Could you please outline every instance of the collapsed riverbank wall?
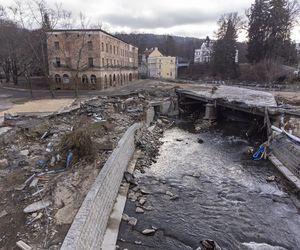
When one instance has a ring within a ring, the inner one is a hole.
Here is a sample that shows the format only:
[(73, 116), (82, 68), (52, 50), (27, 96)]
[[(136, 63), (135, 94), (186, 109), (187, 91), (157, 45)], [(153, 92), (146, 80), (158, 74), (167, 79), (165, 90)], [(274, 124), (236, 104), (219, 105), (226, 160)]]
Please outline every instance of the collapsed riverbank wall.
[(104, 236), (109, 217), (113, 207), (124, 173), (135, 150), (135, 136), (137, 131), (142, 128), (143, 124), (141, 123), (136, 123), (129, 128), (118, 143), (117, 147), (114, 150), (96, 179), (80, 208), (70, 228), (61, 248), (61, 250), (100, 249)]

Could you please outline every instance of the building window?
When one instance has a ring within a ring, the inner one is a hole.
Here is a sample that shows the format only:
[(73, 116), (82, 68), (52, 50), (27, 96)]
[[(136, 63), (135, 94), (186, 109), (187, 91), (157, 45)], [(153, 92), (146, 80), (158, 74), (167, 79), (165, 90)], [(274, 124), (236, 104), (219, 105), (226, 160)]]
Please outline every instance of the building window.
[(88, 63), (89, 67), (93, 67), (94, 66), (93, 59), (91, 56), (89, 59), (88, 57)]
[(109, 59), (106, 59), (106, 65), (109, 66)]
[(54, 43), (55, 50), (59, 50), (60, 46), (59, 48), (59, 42), (57, 41), (55, 42)]
[(70, 57), (66, 57), (66, 65), (69, 67), (71, 67), (71, 58)]
[(109, 49), (107, 48), (109, 48), (107, 43), (106, 46), (106, 53), (107, 51), (107, 54)]
[(56, 66), (56, 67), (60, 67), (61, 66), (61, 62), (59, 57), (57, 57), (55, 62)]
[(88, 41), (88, 50), (91, 51), (93, 50), (93, 46), (92, 41)]
[(117, 47), (113, 46), (113, 53), (116, 54), (116, 48)]
[(102, 66), (105, 66), (105, 60), (106, 59), (102, 58)]
[(68, 84), (70, 81), (69, 76), (66, 74), (64, 74), (63, 77), (63, 83), (64, 83)]
[(110, 52), (112, 55), (112, 45), (110, 45)]
[(88, 83), (88, 79), (87, 75), (83, 74), (85, 75), (82, 75), (82, 79), (80, 80), (82, 80), (82, 84), (87, 84)]
[(92, 84), (96, 84), (97, 80), (96, 76), (95, 75), (91, 75), (91, 78), (90, 79)]
[(103, 41), (102, 43), (102, 51), (104, 51), (105, 50)]
[(57, 83), (61, 83), (61, 78), (59, 74), (56, 74), (55, 77), (55, 82)]
[(119, 61), (117, 59), (117, 64), (119, 67)]
[(114, 66), (116, 66), (116, 60), (114, 60)]
[(112, 67), (112, 59), (110, 59), (110, 64)]
[(170, 76), (172, 76), (172, 72), (170, 72)]

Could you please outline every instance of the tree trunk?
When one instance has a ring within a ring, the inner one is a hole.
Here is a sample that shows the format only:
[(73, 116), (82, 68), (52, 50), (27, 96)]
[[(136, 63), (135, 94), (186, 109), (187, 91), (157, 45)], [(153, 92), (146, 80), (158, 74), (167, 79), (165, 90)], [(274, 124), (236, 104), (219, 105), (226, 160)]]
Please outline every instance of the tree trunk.
[(5, 71), (5, 75), (6, 83), (9, 83), (10, 79), (10, 75), (9, 71), (7, 71), (9, 72)]
[(48, 75), (46, 75), (45, 80), (46, 78), (46, 83), (49, 87), (49, 90), (52, 98), (55, 98), (55, 93), (52, 87), (52, 85), (51, 80), (50, 80)]
[(11, 72), (12, 70), (12, 78), (15, 85), (18, 85), (18, 69), (15, 61), (12, 61)]
[(26, 78), (28, 85), (30, 96), (30, 98), (34, 98), (33, 97), (32, 83), (30, 77), (30, 75), (29, 77), (26, 73)]
[(3, 67), (3, 70), (5, 74), (6, 82), (7, 83), (9, 83), (10, 79), (10, 63), (8, 59), (6, 59), (2, 67)]
[(75, 91), (75, 96), (77, 99), (79, 95), (78, 90), (78, 72), (75, 77), (75, 89), (74, 87)]

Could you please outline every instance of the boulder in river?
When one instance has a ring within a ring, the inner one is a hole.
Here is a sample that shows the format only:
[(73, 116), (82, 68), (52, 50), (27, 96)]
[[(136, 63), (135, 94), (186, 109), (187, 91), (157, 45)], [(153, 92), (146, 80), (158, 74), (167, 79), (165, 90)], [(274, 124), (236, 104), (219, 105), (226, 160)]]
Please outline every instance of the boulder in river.
[(198, 250), (202, 249), (200, 250), (221, 250), (221, 247), (213, 240), (208, 239), (200, 241), (200, 243), (202, 247), (197, 248)]
[(142, 231), (142, 234), (147, 235), (152, 235), (157, 231), (154, 229), (146, 229)]

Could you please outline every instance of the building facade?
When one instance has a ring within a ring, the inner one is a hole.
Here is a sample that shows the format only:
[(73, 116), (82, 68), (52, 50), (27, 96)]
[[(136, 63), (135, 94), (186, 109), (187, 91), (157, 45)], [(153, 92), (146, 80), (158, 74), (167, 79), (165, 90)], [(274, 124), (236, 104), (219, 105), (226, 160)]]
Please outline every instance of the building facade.
[(176, 79), (176, 57), (167, 56), (163, 56), (161, 52), (157, 49), (159, 48), (153, 48), (155, 49), (151, 49), (151, 51), (147, 57), (148, 75), (148, 77), (154, 78), (175, 79)]
[(58, 89), (72, 89), (76, 86), (80, 89), (104, 89), (128, 83), (138, 78), (138, 48), (131, 45), (104, 31), (99, 29), (90, 29), (88, 30), (53, 30), (48, 32), (47, 43), (49, 70), (52, 84)]
[(213, 44), (209, 38), (208, 36), (205, 41), (203, 43), (200, 49), (196, 49), (194, 55), (194, 63), (209, 63), (211, 60), (212, 55), (213, 51)]

